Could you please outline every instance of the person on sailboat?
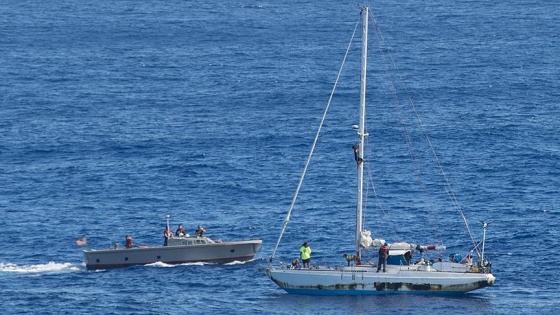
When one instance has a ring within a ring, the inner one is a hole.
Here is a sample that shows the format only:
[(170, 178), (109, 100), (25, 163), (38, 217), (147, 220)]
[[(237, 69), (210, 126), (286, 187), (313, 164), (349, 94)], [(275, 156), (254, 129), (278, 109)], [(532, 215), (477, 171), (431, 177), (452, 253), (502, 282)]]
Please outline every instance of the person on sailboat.
[(379, 250), (379, 255), (377, 272), (379, 272), (381, 268), (382, 265), (383, 267), (383, 272), (386, 272), (387, 258), (388, 258), (389, 250), (388, 243), (383, 243), (385, 244), (381, 246)]
[(289, 269), (299, 269), (300, 267), (299, 261), (298, 259), (294, 259), (291, 264), (291, 265)]
[(412, 263), (413, 253), (412, 249), (411, 251), (407, 251), (404, 253), (404, 257), (408, 265), (411, 265)]
[(311, 252), (311, 249), (307, 242), (304, 242), (301, 248), (300, 249), (300, 257), (302, 261), (303, 265), (303, 268), (309, 268)]
[(363, 159), (359, 157), (359, 144), (354, 144), (352, 147), (354, 154), (354, 156), (355, 160), (358, 165), (362, 162), (363, 162)]
[(464, 263), (468, 265), (472, 265), (472, 254), (468, 254), (463, 261)]

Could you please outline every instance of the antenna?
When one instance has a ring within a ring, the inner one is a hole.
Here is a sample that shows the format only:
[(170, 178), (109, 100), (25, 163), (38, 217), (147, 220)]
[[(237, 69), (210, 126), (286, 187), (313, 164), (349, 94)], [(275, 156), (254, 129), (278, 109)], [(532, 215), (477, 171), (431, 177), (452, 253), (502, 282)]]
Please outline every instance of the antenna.
[(484, 254), (485, 246), (486, 230), (489, 224), (490, 224), (489, 222), (485, 222), (481, 220), (480, 222), (482, 223), (483, 227), (483, 236), (482, 245), (481, 262), (482, 266), (484, 266)]

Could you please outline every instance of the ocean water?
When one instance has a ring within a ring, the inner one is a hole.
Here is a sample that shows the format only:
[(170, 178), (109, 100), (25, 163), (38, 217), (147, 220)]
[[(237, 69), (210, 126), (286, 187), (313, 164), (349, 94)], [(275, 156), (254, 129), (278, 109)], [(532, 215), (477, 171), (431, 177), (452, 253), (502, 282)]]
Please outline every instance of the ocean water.
[[(475, 0), (461, 2), (388, 0), (372, 3), (375, 17), (402, 79), (401, 101), (412, 98), (476, 240), (482, 238), (481, 220), (490, 222), (486, 247), (497, 279), (494, 286), (459, 297), (396, 295), (372, 297), (312, 297), (286, 294), (260, 272), (271, 255), (359, 12), (359, 3), (348, 1), (297, 2), (241, 1), (211, 3), (207, 1), (14, 1), (0, 3), (0, 239), (0, 304), (4, 314), (183, 314), (187, 312), (220, 312), (224, 314), (355, 314), (376, 313), (407, 314), (430, 313), (549, 314), (560, 308), (556, 256), (560, 235), (560, 103), (560, 74), (558, 5), (552, 0), (494, 2)], [(341, 254), (352, 250), (355, 172), (351, 146), (357, 139), (350, 126), (356, 122), (357, 59), (350, 59), (334, 104), (307, 181), (276, 256), (284, 262), (296, 257), (301, 241), (311, 242), (314, 264), (344, 264)], [(378, 120), (370, 129), (370, 148), (378, 201), (367, 207), (365, 222), (375, 235), (384, 235), (388, 241), (444, 242), (452, 251), (469, 245), (459, 214), (440, 194), (426, 201), (412, 186), (418, 181), (406, 167), (398, 120), (388, 117), (402, 108), (392, 105), (387, 79), (375, 71), (370, 79), (369, 115)], [(198, 264), (171, 266), (163, 264), (99, 271), (85, 271), (82, 249), (73, 242), (87, 234), (89, 246), (100, 249), (131, 234), (137, 245), (159, 244), (167, 213), (174, 227), (181, 222), (188, 230), (202, 223), (211, 237), (223, 239), (260, 238), (264, 244), (253, 262), (226, 265)], [(425, 189), (442, 188), (437, 175), (424, 173)], [(386, 63), (373, 52), (369, 63)], [(423, 137), (411, 129), (412, 139)], [(418, 158), (428, 154), (420, 148)]]

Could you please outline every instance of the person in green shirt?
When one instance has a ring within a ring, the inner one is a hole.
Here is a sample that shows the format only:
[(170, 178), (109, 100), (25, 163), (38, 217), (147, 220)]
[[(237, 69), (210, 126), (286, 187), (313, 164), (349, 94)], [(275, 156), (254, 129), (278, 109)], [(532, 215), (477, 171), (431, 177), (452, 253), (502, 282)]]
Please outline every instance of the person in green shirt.
[(303, 265), (303, 268), (309, 268), (310, 259), (311, 253), (311, 249), (306, 241), (305, 241), (300, 249), (300, 257), (302, 261)]

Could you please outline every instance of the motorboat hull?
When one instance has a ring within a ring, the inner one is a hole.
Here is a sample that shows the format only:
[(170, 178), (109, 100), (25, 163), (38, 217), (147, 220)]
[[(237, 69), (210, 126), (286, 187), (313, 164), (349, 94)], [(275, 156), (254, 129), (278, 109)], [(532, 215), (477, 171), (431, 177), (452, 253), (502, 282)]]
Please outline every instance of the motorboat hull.
[(84, 250), (84, 255), (86, 267), (89, 270), (114, 268), (148, 264), (158, 262), (162, 262), (168, 264), (177, 264), (201, 262), (222, 264), (237, 261), (247, 261), (253, 259), (262, 244), (262, 240), (248, 240), (244, 241), (237, 241), (188, 245), (164, 246), (142, 247), (98, 250), (90, 249)]

